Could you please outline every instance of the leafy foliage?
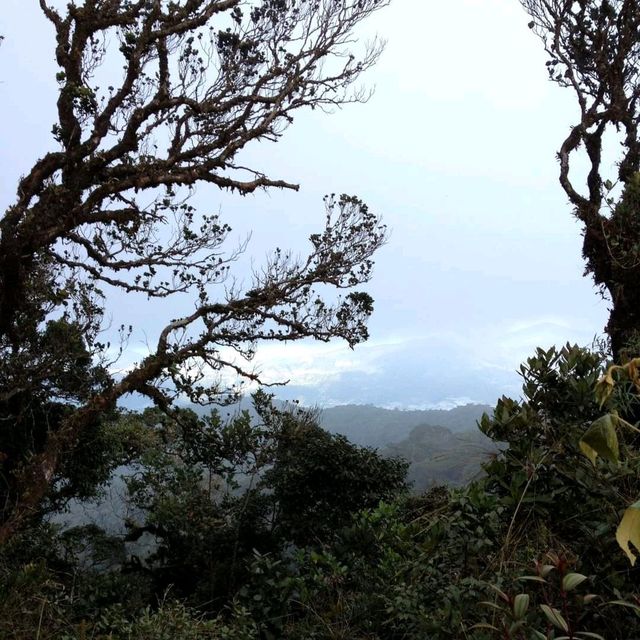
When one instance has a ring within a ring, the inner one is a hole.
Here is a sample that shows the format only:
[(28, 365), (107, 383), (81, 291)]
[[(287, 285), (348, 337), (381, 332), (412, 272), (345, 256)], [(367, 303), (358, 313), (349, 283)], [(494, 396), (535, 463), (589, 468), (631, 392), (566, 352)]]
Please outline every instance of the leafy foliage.
[[(615, 536), (633, 563), (639, 543), (640, 458), (637, 454), (640, 417), (638, 351), (640, 154), (638, 139), (637, 8), (632, 0), (522, 0), (549, 55), (550, 78), (576, 92), (581, 117), (559, 150), (560, 180), (583, 227), (586, 268), (613, 300), (608, 330), (617, 364), (607, 367), (606, 355), (574, 347), (540, 349), (522, 366), (523, 398), (502, 398), (479, 426), (498, 445), (481, 478), (457, 489), (434, 488), (419, 497), (406, 494), (406, 462), (387, 458), (320, 429), (314, 414), (276, 408), (263, 392), (254, 397), (258, 422), (245, 413), (228, 422), (173, 406), (180, 395), (198, 403), (233, 397), (237, 388), (208, 380), (225, 369), (257, 381), (259, 377), (225, 354), (231, 351), (250, 361), (258, 341), (343, 337), (351, 346), (365, 339), (373, 302), (362, 290), (324, 298), (325, 288), (353, 289), (370, 279), (373, 253), (385, 242), (385, 227), (356, 196), (328, 196), (324, 230), (311, 236), (308, 256), (297, 259), (278, 248), (247, 289), (227, 288), (217, 295), (237, 254), (222, 251), (230, 228), (215, 215), (197, 214), (182, 190), (203, 182), (247, 194), (264, 187), (298, 188), (238, 163), (240, 151), (253, 140), (277, 140), (298, 108), (337, 105), (366, 97), (348, 88), (378, 57), (376, 43), (357, 60), (346, 48), (358, 23), (384, 4), (384, 0), (213, 2), (203, 0), (91, 1), (57, 10), (43, 0), (39, 4), (57, 34), (58, 121), (51, 132), (60, 149), (46, 154), (21, 181), (14, 201), (0, 221), (0, 544), (0, 635), (11, 638), (195, 640), (204, 637), (243, 640), (354, 638), (388, 640), (487, 638), (566, 640), (639, 635), (638, 568), (628, 564), (616, 545)], [(155, 299), (190, 292), (196, 302), (192, 313), (167, 323), (147, 357), (117, 378), (112, 375), (100, 331), (107, 304), (106, 287)], [(90, 525), (61, 531), (45, 518), (70, 500), (91, 498), (121, 465), (127, 465), (130, 499), (138, 510), (122, 538)], [(619, 199), (601, 173), (602, 137), (611, 126), (623, 132)], [(569, 178), (570, 157), (582, 144), (591, 163), (583, 195)], [(124, 75), (111, 87), (91, 87), (105, 58), (115, 55), (123, 63)], [(117, 400), (136, 391), (157, 405), (141, 414), (114, 411)], [(150, 539), (145, 553), (132, 554), (130, 542)]]
[(385, 459), (371, 449), (355, 447), (343, 436), (329, 434), (312, 422), (297, 423), (287, 419), (281, 427), (273, 464), (266, 472), (261, 483), (271, 494), (278, 517), (276, 529), (279, 536), (299, 545), (328, 540), (336, 530), (348, 525), (353, 514), (365, 508), (374, 508), (379, 501), (392, 498), (405, 490), (406, 463), (398, 458)]
[(177, 411), (170, 419), (155, 411), (147, 411), (141, 417), (144, 422), (160, 420), (156, 425), (156, 444), (144, 452), (136, 472), (128, 482), (134, 504), (145, 514), (143, 524), (130, 523), (130, 540), (151, 532), (159, 544), (147, 562), (158, 580), (160, 592), (170, 584), (181, 593), (209, 602), (234, 592), (246, 578), (247, 564), (255, 553), (278, 553), (291, 543), (299, 547), (331, 540), (336, 530), (348, 525), (354, 514), (364, 508), (376, 506), (381, 499), (394, 497), (405, 490), (406, 463), (383, 459), (373, 451), (356, 447), (342, 437), (329, 434), (317, 426), (312, 415), (294, 408), (283, 410), (275, 408), (264, 393), (254, 395), (254, 403), (259, 419), (253, 423), (247, 411), (223, 426), (217, 413), (201, 420), (189, 410)]
[[(459, 489), (435, 488), (419, 496), (403, 492), (404, 463), (382, 460), (374, 453), (318, 429), (314, 416), (294, 408), (287, 412), (273, 406), (265, 394), (256, 395), (257, 422), (244, 413), (224, 424), (216, 414), (203, 418), (185, 409), (169, 415), (155, 410), (123, 417), (138, 456), (129, 488), (143, 518), (139, 523), (130, 522), (128, 539), (152, 533), (156, 542), (145, 556), (131, 557), (124, 541), (87, 529), (61, 534), (41, 529), (4, 559), (2, 581), (9, 619), (21, 601), (46, 603), (38, 619), (51, 634), (110, 634), (116, 638), (170, 631), (177, 637), (332, 639), (361, 638), (387, 640), (512, 638), (516, 639), (625, 637), (640, 624), (636, 573), (617, 546), (614, 535), (621, 514), (639, 490), (638, 459), (634, 455), (636, 431), (626, 428), (618, 431), (619, 461), (597, 458), (594, 466), (581, 450), (578, 442), (604, 414), (627, 420), (635, 406), (633, 385), (615, 384), (602, 406), (595, 392), (607, 364), (603, 355), (568, 345), (561, 349), (537, 350), (522, 368), (524, 397), (519, 401), (501, 398), (491, 417), (482, 418), (481, 428), (503, 445), (485, 465), (485, 476)], [(25, 638), (38, 622), (28, 615), (17, 626)], [(133, 584), (137, 595), (122, 599)], [(121, 560), (105, 565), (105, 556)]]

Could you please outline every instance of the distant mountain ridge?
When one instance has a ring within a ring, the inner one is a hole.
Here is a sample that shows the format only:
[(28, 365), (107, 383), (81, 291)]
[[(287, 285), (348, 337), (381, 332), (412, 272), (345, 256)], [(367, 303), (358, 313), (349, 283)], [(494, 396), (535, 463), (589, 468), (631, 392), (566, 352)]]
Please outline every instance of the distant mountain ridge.
[(359, 445), (381, 448), (393, 443), (397, 443), (407, 438), (415, 427), (422, 426), (442, 427), (451, 432), (457, 433), (476, 430), (476, 424), (483, 414), (492, 412), (492, 406), (480, 404), (468, 404), (448, 410), (437, 409), (417, 410), (387, 409), (369, 405), (344, 405), (331, 407), (321, 410), (319, 417), (321, 425), (330, 432), (343, 434), (352, 442)]
[[(492, 414), (492, 406), (481, 404), (468, 404), (449, 409), (404, 410), (400, 409), (388, 409), (371, 405), (348, 404), (322, 408), (307, 407), (317, 418), (320, 425), (328, 431), (343, 435), (354, 444), (378, 449), (383, 456), (401, 456), (409, 462), (408, 479), (416, 492), (421, 492), (434, 485), (445, 484), (460, 487), (481, 472), (481, 464), (500, 448), (477, 428), (477, 423), (484, 413)], [(246, 397), (241, 403), (221, 412), (229, 416), (242, 409), (253, 413), (250, 403)], [(275, 399), (275, 405), (283, 408), (291, 403)], [(204, 413), (203, 408), (192, 407), (199, 413)]]
[(477, 429), (454, 433), (447, 428), (428, 425), (421, 425), (412, 429), (407, 438), (397, 443), (391, 443), (379, 451), (385, 457), (400, 456), (410, 463), (407, 479), (412, 485), (415, 492), (422, 492), (434, 485), (443, 484), (454, 486), (463, 486), (482, 473), (482, 463), (486, 462), (499, 451), (500, 446)]

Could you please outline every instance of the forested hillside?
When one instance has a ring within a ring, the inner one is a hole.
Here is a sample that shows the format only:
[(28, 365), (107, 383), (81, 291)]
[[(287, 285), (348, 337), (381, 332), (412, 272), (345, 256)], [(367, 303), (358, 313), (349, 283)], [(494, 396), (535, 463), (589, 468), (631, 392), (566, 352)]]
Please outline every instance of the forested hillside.
[(482, 417), (483, 413), (491, 412), (491, 407), (478, 404), (468, 404), (448, 410), (412, 410), (386, 409), (369, 405), (348, 405), (325, 408), (319, 414), (320, 423), (329, 431), (342, 434), (354, 443), (362, 446), (381, 447), (407, 438), (414, 428), (421, 425), (428, 425), (442, 427), (452, 432), (475, 430), (477, 421)]
[(431, 425), (420, 425), (413, 428), (408, 436), (400, 442), (390, 444), (380, 450), (382, 457), (400, 457), (409, 463), (407, 478), (412, 490), (419, 493), (438, 485), (461, 486), (482, 475), (482, 465), (486, 463), (499, 451), (499, 445), (477, 429), (472, 429), (455, 433), (443, 427), (435, 427)]
[(407, 479), (412, 491), (420, 492), (437, 485), (461, 486), (482, 473), (482, 464), (498, 450), (496, 444), (478, 430), (477, 424), (484, 414), (492, 414), (491, 406), (471, 404), (447, 410), (390, 410), (372, 406), (350, 405), (327, 408), (318, 413), (319, 423), (329, 431), (344, 435), (351, 442), (360, 446), (377, 448), (382, 457), (400, 457), (409, 463)]

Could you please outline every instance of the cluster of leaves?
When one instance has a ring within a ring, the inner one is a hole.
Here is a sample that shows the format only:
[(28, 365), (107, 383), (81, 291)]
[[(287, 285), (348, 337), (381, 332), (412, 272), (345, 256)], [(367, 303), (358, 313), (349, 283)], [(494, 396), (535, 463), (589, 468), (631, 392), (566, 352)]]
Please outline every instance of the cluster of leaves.
[[(279, 563), (269, 585), (284, 585), (277, 601), (297, 603), (284, 610), (270, 607), (271, 617), (256, 610), (256, 620), (278, 621), (288, 637), (352, 638), (483, 638), (492, 637), (533, 638), (628, 637), (629, 629), (637, 629), (637, 569), (631, 568), (616, 543), (614, 533), (622, 513), (640, 489), (638, 460), (629, 454), (617, 462), (599, 459), (595, 470), (579, 444), (603, 415), (619, 415), (621, 420), (633, 419), (630, 410), (635, 406), (633, 385), (617, 385), (603, 407), (594, 393), (606, 367), (605, 355), (567, 345), (561, 349), (538, 350), (522, 368), (524, 398), (518, 402), (504, 397), (498, 403), (492, 417), (485, 416), (480, 427), (504, 447), (485, 465), (486, 477), (452, 493), (434, 493), (362, 513), (352, 526), (337, 532), (332, 542), (287, 573)], [(628, 430), (620, 434), (621, 447), (630, 452), (635, 446), (635, 432)], [(530, 567), (532, 558), (541, 558), (532, 577)], [(489, 611), (480, 601), (492, 603)]]
[[(497, 637), (545, 640), (551, 635), (557, 640), (577, 640), (581, 638), (592, 638), (602, 640), (602, 636), (597, 633), (579, 630), (582, 625), (607, 616), (590, 606), (599, 596), (588, 592), (585, 596), (578, 587), (588, 582), (587, 576), (579, 573), (571, 572), (568, 560), (554, 552), (548, 552), (542, 560), (534, 562), (535, 574), (519, 576), (517, 589), (521, 592), (514, 595), (506, 593), (499, 588), (494, 587), (498, 599), (480, 603), (493, 610), (493, 624), (487, 623), (476, 624), (475, 628), (489, 630), (495, 632)], [(537, 588), (525, 590), (527, 584)], [(559, 632), (565, 635), (555, 636)]]
[[(177, 410), (169, 416), (157, 410), (122, 415), (115, 425), (100, 430), (122, 440), (119, 450), (105, 446), (105, 439), (93, 440), (114, 468), (121, 466), (126, 451), (130, 500), (137, 508), (138, 521), (129, 520), (125, 537), (112, 537), (94, 526), (76, 528), (60, 533), (44, 522), (12, 540), (2, 555), (0, 578), (5, 637), (26, 638), (39, 626), (45, 637), (81, 637), (86, 634), (114, 633), (113, 637), (208, 637), (225, 637), (224, 621), (215, 617), (247, 585), (256, 570), (257, 557), (284, 559), (292, 550), (331, 539), (333, 532), (350, 524), (354, 514), (405, 491), (406, 464), (398, 460), (383, 460), (373, 451), (353, 446), (345, 438), (324, 433), (306, 412), (277, 410), (265, 394), (256, 394), (254, 418), (246, 411), (224, 424), (217, 414), (201, 418), (190, 410)], [(148, 533), (153, 537), (144, 557), (132, 556), (129, 543)], [(246, 609), (239, 604), (230, 610), (234, 621), (228, 632), (237, 638)], [(175, 602), (175, 597), (186, 598), (199, 612), (190, 610)], [(248, 600), (255, 605), (263, 597), (253, 591)], [(16, 620), (25, 606), (34, 613)], [(257, 628), (254, 620), (246, 620), (247, 629)], [(163, 597), (165, 605), (156, 612), (156, 605)]]
[(318, 544), (332, 536), (332, 532), (350, 523), (352, 515), (362, 509), (376, 506), (381, 499), (390, 498), (405, 491), (406, 464), (400, 460), (380, 458), (374, 451), (356, 447), (340, 436), (332, 435), (319, 428), (312, 415), (299, 410), (284, 411), (276, 408), (264, 393), (254, 395), (255, 418), (246, 411), (224, 425), (217, 414), (201, 419), (191, 410), (177, 411), (169, 418), (151, 410), (141, 416), (146, 432), (150, 421), (156, 421), (156, 434), (161, 446), (149, 448), (143, 455), (139, 469), (128, 481), (132, 501), (144, 515), (144, 523), (129, 522), (129, 540), (148, 532), (156, 536), (157, 548), (148, 561), (161, 590), (172, 584), (183, 595), (193, 596), (198, 602), (220, 599), (235, 591), (246, 577), (247, 561), (253, 559), (253, 552), (273, 553), (292, 545)]
[[(367, 465), (375, 454), (357, 449), (340, 438), (325, 436), (294, 444), (289, 433), (285, 460), (275, 460), (253, 488), (236, 488), (236, 495), (210, 495), (201, 472), (196, 483), (194, 471), (174, 456), (173, 465), (162, 475), (160, 462), (135, 477), (134, 498), (148, 498), (147, 518), (140, 528), (155, 531), (156, 550), (143, 561), (124, 561), (117, 570), (106, 571), (99, 559), (109, 540), (95, 532), (75, 532), (72, 556), (63, 554), (61, 537), (53, 535), (13, 554), (2, 585), (14, 598), (7, 598), (4, 613), (9, 626), (20, 602), (40, 602), (44, 630), (53, 637), (64, 632), (77, 639), (86, 634), (111, 633), (117, 639), (164, 622), (179, 638), (206, 637), (252, 638), (407, 637), (454, 638), (464, 612), (486, 595), (486, 588), (475, 576), (499, 550), (500, 510), (496, 500), (476, 487), (450, 498), (448, 490), (435, 490), (420, 499), (402, 497), (404, 464), (377, 460), (370, 472)], [(28, 594), (15, 580), (26, 568), (18, 559), (37, 557), (33, 547), (50, 549), (50, 557), (42, 559), (42, 570), (31, 580)], [(347, 467), (330, 482), (336, 491), (331, 502), (316, 472), (334, 458)], [(97, 571), (80, 570), (70, 558), (88, 545)], [(305, 539), (293, 512), (298, 504), (317, 505), (308, 512), (309, 538)], [(170, 626), (178, 612), (191, 617), (191, 627)], [(39, 624), (34, 615), (25, 621), (23, 638)], [(303, 456), (293, 456), (291, 450), (300, 443)], [(110, 555), (120, 557), (121, 549), (114, 543)], [(280, 506), (277, 496), (286, 496), (289, 501)], [(186, 609), (178, 602), (186, 600), (194, 610)], [(292, 464), (291, 473), (277, 467)], [(325, 513), (333, 528), (324, 527)], [(352, 487), (354, 472), (361, 477)], [(310, 425), (302, 424), (303, 431), (309, 434)], [(126, 595), (133, 586), (136, 597)]]

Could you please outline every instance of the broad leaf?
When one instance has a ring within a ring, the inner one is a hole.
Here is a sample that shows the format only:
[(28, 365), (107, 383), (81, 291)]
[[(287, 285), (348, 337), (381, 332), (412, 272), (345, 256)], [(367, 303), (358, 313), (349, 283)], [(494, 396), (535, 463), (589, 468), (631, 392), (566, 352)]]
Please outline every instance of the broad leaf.
[(551, 624), (562, 630), (566, 632), (568, 631), (568, 625), (566, 621), (562, 615), (561, 615), (560, 611), (547, 605), (543, 604), (539, 606)]
[(638, 558), (630, 546), (631, 542), (636, 550), (640, 550), (640, 500), (627, 508), (616, 532), (616, 540), (620, 546), (627, 555), (633, 566)]
[(616, 430), (618, 419), (614, 414), (607, 414), (593, 422), (579, 443), (580, 449), (590, 460), (595, 465), (598, 454), (604, 459), (617, 464), (619, 460), (619, 448)]
[(495, 590), (500, 598), (505, 602), (508, 604), (510, 603), (510, 599), (508, 595), (494, 585), (490, 584), (489, 586)]
[(596, 385), (596, 398), (599, 402), (601, 408), (612, 394), (615, 384), (615, 382), (612, 375), (614, 370), (622, 368), (617, 365), (614, 365), (608, 369), (604, 376), (600, 379)]
[(528, 608), (529, 604), (530, 598), (528, 594), (519, 594), (514, 597), (513, 610), (514, 616), (517, 621), (524, 617)]
[(613, 601), (610, 601), (605, 604), (610, 605), (617, 605), (627, 607), (633, 609), (636, 613), (640, 614), (640, 606), (634, 604), (623, 600), (617, 600)]
[(477, 623), (472, 626), (471, 629), (489, 629), (497, 632), (501, 631), (498, 628), (490, 624), (486, 623)]
[(524, 581), (528, 581), (537, 582), (545, 584), (547, 583), (547, 580), (539, 576), (527, 575), (529, 576), (520, 576), (516, 578), (517, 580)]
[(562, 589), (566, 592), (571, 591), (588, 578), (582, 574), (576, 573), (570, 573), (565, 575), (562, 581)]

